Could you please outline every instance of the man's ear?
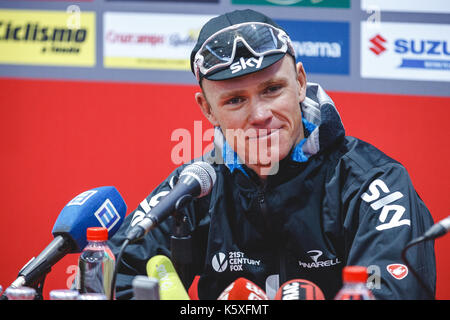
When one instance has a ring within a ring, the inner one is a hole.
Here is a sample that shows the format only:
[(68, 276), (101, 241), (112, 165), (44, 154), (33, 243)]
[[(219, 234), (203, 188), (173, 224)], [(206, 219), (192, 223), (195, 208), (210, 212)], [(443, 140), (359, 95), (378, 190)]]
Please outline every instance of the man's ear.
[(213, 126), (219, 126), (219, 124), (212, 111), (212, 109), (203, 92), (197, 92), (195, 95), (195, 99), (205, 117), (206, 117)]
[(306, 74), (302, 63), (300, 62), (299, 61), (296, 65), (297, 74), (297, 78), (299, 85), (300, 103), (301, 101), (302, 103), (306, 96), (306, 89), (307, 85)]

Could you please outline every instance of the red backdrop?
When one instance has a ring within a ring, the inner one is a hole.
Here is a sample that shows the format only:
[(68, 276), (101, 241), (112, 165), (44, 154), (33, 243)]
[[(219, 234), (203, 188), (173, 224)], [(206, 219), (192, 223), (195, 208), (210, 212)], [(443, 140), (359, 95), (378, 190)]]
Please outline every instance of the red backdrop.
[[(80, 192), (99, 186), (114, 185), (122, 195), (128, 206), (127, 213), (131, 212), (148, 193), (176, 167), (171, 158), (171, 150), (178, 143), (171, 140), (171, 133), (178, 128), (184, 128), (194, 133), (194, 120), (203, 120), (203, 130), (210, 127), (195, 104), (193, 96), (197, 90), (197, 86), (63, 81), (0, 79), (0, 139), (1, 143), (0, 172), (1, 181), (0, 200), (2, 205), (0, 230), (1, 240), (0, 283), (5, 288), (15, 279), (19, 270), (32, 256), (36, 255), (53, 239), (51, 232), (54, 222), (64, 205)], [(329, 92), (340, 112), (348, 135), (356, 136), (373, 144), (401, 162), (407, 167), (418, 192), (429, 208), (436, 221), (447, 216), (450, 200), (447, 194), (450, 184), (448, 129), (450, 110), (450, 98), (333, 92)], [(437, 274), (437, 299), (450, 299), (450, 259), (447, 253), (450, 248), (450, 235), (436, 240)], [(48, 299), (48, 291), (66, 287), (67, 282), (73, 279), (78, 256), (74, 254), (64, 257), (47, 277), (43, 296)]]

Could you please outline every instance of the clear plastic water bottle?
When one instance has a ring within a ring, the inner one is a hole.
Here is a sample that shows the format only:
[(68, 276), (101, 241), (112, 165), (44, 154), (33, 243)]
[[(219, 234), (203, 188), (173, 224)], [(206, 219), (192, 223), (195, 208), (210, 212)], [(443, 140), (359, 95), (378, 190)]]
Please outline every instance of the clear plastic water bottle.
[(343, 286), (336, 296), (334, 300), (376, 300), (372, 293), (367, 286), (367, 279), (368, 277), (367, 268), (362, 266), (346, 266), (343, 270)]
[[(110, 300), (112, 278), (115, 265), (115, 259), (114, 255), (107, 244), (108, 236), (108, 232), (106, 228), (97, 227), (87, 228), (87, 236), (88, 244), (82, 252), (79, 258), (79, 271), (77, 275), (77, 288), (80, 294), (91, 293), (103, 294)], [(112, 297), (114, 300), (114, 291)]]
[(104, 294), (98, 293), (84, 293), (79, 295), (77, 300), (106, 300), (106, 296)]
[(50, 291), (49, 296), (50, 296), (50, 300), (77, 300), (79, 295), (78, 291), (77, 290), (61, 289), (57, 289)]
[(35, 289), (28, 287), (23, 287), (25, 286), (16, 288), (10, 287), (8, 287), (5, 291), (5, 295), (7, 296), (8, 300), (34, 300), (36, 293)]

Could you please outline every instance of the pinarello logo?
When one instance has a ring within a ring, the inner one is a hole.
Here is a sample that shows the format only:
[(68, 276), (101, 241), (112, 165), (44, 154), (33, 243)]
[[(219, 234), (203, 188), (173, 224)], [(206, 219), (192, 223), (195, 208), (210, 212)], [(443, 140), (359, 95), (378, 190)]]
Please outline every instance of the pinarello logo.
[(408, 273), (408, 269), (405, 265), (401, 264), (391, 264), (387, 266), (387, 271), (396, 279), (400, 280), (406, 277)]
[(381, 35), (377, 34), (377, 35), (370, 39), (369, 41), (371, 42), (372, 46), (369, 48), (374, 54), (379, 55), (385, 51), (386, 51), (386, 47), (385, 49), (384, 45), (386, 43), (386, 39), (384, 39)]

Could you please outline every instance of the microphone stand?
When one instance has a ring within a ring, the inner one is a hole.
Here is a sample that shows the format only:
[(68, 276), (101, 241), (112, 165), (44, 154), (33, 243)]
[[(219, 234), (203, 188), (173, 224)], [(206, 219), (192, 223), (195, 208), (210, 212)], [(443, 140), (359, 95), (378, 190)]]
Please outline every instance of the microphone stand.
[(191, 225), (185, 206), (193, 197), (188, 195), (187, 196), (180, 198), (175, 205), (176, 210), (173, 215), (172, 233), (171, 240), (171, 257), (175, 268), (185, 288), (189, 287), (193, 279), (192, 268), (192, 248)]
[[(34, 289), (35, 289), (36, 293), (34, 299), (32, 300), (44, 300), (43, 297), (43, 289), (46, 277), (48, 273), (48, 272), (43, 275), (36, 281), (31, 285), (27, 286)], [(3, 293), (0, 297), (0, 300), (8, 300), (7, 296), (6, 295), (4, 291)]]
[(44, 300), (43, 297), (43, 289), (46, 277), (48, 273), (45, 273), (35, 284), (30, 287), (34, 288), (36, 290), (36, 294), (34, 300)]
[(404, 249), (403, 249), (401, 254), (402, 258), (406, 265), (417, 280), (422, 288), (424, 289), (427, 296), (427, 300), (435, 300), (435, 293), (430, 289), (428, 285), (425, 284), (421, 277), (418, 273), (413, 267), (410, 263), (406, 256), (407, 251), (412, 247), (420, 243), (430, 240), (423, 236), (421, 236), (409, 242)]

